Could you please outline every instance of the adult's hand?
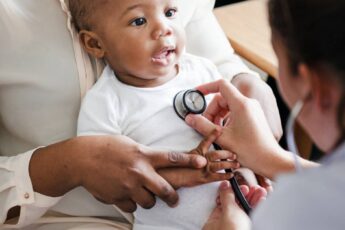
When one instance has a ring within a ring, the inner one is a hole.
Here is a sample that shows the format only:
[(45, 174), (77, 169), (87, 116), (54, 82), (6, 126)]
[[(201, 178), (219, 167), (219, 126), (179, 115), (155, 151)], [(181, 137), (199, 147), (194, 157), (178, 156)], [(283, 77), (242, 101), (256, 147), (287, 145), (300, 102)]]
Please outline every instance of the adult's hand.
[(50, 196), (60, 196), (78, 186), (83, 186), (94, 196), (102, 202), (116, 205), (124, 211), (131, 212), (135, 211), (137, 204), (145, 208), (151, 208), (155, 203), (155, 195), (159, 197), (169, 205), (174, 206), (178, 200), (178, 196), (173, 187), (155, 171), (160, 168), (177, 167), (204, 168), (207, 163), (205, 158), (196, 154), (170, 153), (157, 152), (140, 145), (128, 138), (123, 136), (117, 136), (113, 137), (109, 136), (79, 137), (39, 149), (35, 152), (30, 162), (30, 174), (35, 191)]
[(242, 166), (250, 168), (256, 173), (267, 177), (271, 179), (279, 172), (294, 170), (294, 166), (293, 161), (289, 154), (277, 154), (284, 152), (277, 142), (268, 124), (263, 111), (260, 105), (256, 100), (245, 97), (232, 85), (224, 80), (220, 80), (215, 82), (209, 83), (196, 88), (206, 95), (212, 93), (219, 93), (214, 98), (204, 113), (204, 116), (190, 115), (186, 116), (186, 122), (198, 131), (205, 136), (211, 132), (227, 117), (227, 121), (222, 130), (222, 134), (216, 141), (222, 148), (231, 151), (237, 155), (237, 160)]
[(233, 78), (232, 83), (244, 96), (255, 99), (259, 102), (264, 112), (266, 118), (273, 134), (278, 141), (283, 133), (279, 112), (276, 100), (272, 90), (264, 81), (248, 74), (239, 74)]
[[(235, 196), (228, 182), (224, 180), (221, 184), (219, 188), (219, 196), (217, 199), (217, 205), (211, 214), (209, 218), (203, 228), (203, 230), (228, 230), (251, 229), (251, 223), (249, 218), (245, 212), (239, 207), (235, 199)], [(251, 206), (255, 208), (261, 201), (265, 200), (267, 195), (266, 190), (258, 186), (254, 187), (241, 186), (241, 190), (244, 195)]]
[(235, 160), (237, 156), (227, 150), (209, 151), (209, 150), (214, 141), (220, 136), (220, 132), (216, 130), (210, 134), (212, 135), (207, 136), (197, 147), (189, 152), (189, 154), (194, 154), (204, 156), (207, 160), (207, 167), (201, 169), (181, 168), (167, 168), (159, 170), (159, 174), (165, 178), (175, 189), (182, 187), (190, 187), (198, 185), (212, 182), (216, 181), (229, 180), (233, 175), (233, 173), (224, 173), (223, 170), (228, 169), (235, 169), (239, 167), (239, 163)]
[(269, 193), (273, 192), (273, 188), (272, 181), (269, 179), (260, 175), (257, 174), (255, 175), (259, 185), (263, 188)]

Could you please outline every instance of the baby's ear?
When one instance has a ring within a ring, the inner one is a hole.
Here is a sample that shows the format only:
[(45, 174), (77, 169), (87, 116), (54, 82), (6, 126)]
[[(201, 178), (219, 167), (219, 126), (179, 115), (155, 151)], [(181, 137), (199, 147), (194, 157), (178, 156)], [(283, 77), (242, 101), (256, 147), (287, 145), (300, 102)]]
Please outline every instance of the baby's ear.
[(96, 58), (103, 58), (105, 53), (104, 47), (103, 46), (101, 40), (97, 34), (93, 32), (85, 30), (81, 30), (79, 33), (79, 38), (82, 45), (85, 51), (91, 55)]

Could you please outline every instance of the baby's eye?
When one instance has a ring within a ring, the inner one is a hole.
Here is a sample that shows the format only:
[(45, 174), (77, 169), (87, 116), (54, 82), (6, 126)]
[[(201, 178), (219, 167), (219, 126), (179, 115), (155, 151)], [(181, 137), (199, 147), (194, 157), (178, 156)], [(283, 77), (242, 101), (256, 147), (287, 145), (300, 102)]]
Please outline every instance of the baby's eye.
[(167, 17), (171, 17), (175, 16), (176, 12), (177, 14), (177, 9), (173, 9), (175, 8), (171, 9), (170, 8), (167, 12), (166, 10), (165, 16)]
[(133, 26), (139, 26), (143, 25), (147, 22), (145, 18), (138, 18), (134, 20), (131, 22), (132, 27)]

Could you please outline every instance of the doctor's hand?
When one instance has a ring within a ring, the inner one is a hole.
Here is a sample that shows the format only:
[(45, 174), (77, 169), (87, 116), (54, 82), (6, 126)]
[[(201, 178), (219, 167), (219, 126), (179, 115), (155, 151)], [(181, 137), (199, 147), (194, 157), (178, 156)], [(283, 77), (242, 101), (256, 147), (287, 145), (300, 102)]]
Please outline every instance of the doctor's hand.
[(227, 118), (225, 125), (222, 128), (222, 132), (221, 136), (217, 138), (216, 143), (220, 145), (223, 149), (229, 150), (237, 155), (237, 161), (244, 167), (248, 167), (256, 173), (262, 175), (271, 179), (280, 166), (281, 159), (275, 159), (279, 152), (283, 151), (277, 142), (268, 124), (263, 111), (260, 105), (256, 100), (245, 97), (231, 84), (224, 80), (220, 80), (197, 87), (203, 94), (217, 93), (205, 111), (204, 116), (196, 115), (187, 115), (186, 122), (200, 133), (205, 136), (209, 135), (214, 129), (219, 128), (225, 118)]
[[(235, 196), (232, 190), (228, 181), (223, 181), (219, 187), (219, 195), (217, 198), (217, 205), (211, 214), (203, 228), (203, 230), (228, 230), (251, 229), (251, 223), (249, 218), (245, 212), (239, 207), (235, 199)], [(266, 199), (267, 194), (265, 189), (258, 186), (250, 187), (244, 186), (239, 187), (245, 196), (250, 205), (255, 208), (260, 202)]]
[(266, 118), (273, 134), (278, 141), (282, 137), (283, 131), (281, 121), (277, 104), (275, 97), (271, 89), (265, 82), (258, 78), (249, 74), (239, 74), (233, 78), (232, 83), (243, 95), (250, 98), (255, 99), (259, 102), (264, 112)]

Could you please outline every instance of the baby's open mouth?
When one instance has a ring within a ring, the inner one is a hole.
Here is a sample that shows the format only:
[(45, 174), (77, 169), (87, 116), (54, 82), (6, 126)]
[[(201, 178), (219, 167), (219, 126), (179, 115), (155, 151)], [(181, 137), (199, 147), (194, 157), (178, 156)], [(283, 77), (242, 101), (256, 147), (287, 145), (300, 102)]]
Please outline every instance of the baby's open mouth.
[(169, 60), (168, 60), (171, 55), (175, 53), (175, 48), (169, 47), (164, 47), (160, 52), (156, 54), (152, 57), (152, 61), (159, 64), (166, 65), (168, 64)]

